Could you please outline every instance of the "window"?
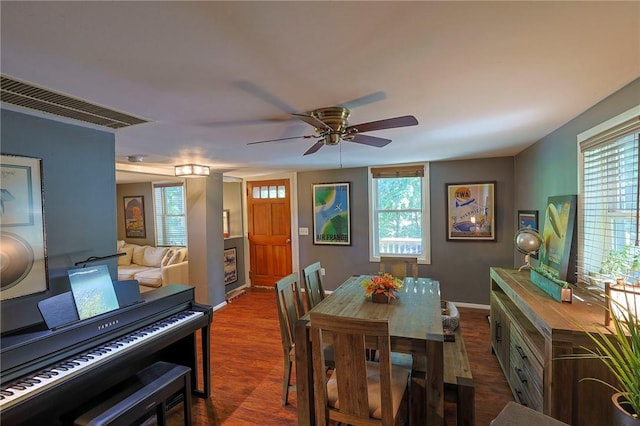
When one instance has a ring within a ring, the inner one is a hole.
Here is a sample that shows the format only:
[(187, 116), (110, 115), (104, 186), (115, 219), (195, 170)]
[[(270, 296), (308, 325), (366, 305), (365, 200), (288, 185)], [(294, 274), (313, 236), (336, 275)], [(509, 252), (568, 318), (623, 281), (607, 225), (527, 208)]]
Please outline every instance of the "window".
[(154, 185), (156, 231), (156, 246), (187, 246), (184, 186), (181, 184), (171, 184), (169, 185)]
[(369, 178), (370, 198), (370, 256), (372, 261), (378, 261), (380, 256), (417, 257), (420, 263), (430, 263), (430, 245), (429, 241), (430, 223), (429, 219), (430, 215), (427, 209), (429, 203), (428, 180), (428, 164), (406, 166), (371, 168)]
[(611, 250), (620, 250), (627, 246), (639, 246), (639, 235), (638, 231), (640, 210), (639, 187), (639, 176), (638, 172), (640, 156), (639, 136), (640, 128), (640, 106), (578, 137), (581, 157), (579, 232), (578, 276), (581, 280), (590, 282), (586, 276), (593, 276), (600, 272), (603, 261)]

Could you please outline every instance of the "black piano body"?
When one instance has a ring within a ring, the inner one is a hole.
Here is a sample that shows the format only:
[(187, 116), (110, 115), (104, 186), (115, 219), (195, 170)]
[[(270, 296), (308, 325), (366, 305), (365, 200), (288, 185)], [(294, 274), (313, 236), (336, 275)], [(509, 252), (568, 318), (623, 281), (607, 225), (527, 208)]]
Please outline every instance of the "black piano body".
[(170, 285), (143, 293), (142, 302), (53, 330), (47, 330), (1, 337), (0, 346), (0, 387), (4, 387), (40, 371), (123, 337), (184, 312), (202, 312), (186, 323), (170, 328), (165, 332), (125, 352), (110, 356), (98, 365), (79, 370), (75, 375), (40, 391), (30, 394), (20, 401), (12, 405), (0, 407), (0, 422), (3, 426), (16, 425), (64, 425), (72, 422), (75, 415), (84, 409), (84, 405), (147, 366), (161, 360), (191, 367), (192, 395), (208, 399), (210, 392), (210, 371), (209, 364), (210, 326), (212, 319), (212, 306), (196, 304), (194, 287), (180, 285)]

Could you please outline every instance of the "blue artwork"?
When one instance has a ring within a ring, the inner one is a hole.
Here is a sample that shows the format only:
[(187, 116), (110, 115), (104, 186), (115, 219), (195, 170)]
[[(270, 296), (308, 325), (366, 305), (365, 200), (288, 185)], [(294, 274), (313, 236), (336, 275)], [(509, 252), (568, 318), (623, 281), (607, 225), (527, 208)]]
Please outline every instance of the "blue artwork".
[(351, 245), (350, 236), (350, 217), (349, 194), (349, 183), (333, 183), (331, 184), (317, 184), (313, 186), (314, 228), (314, 244), (347, 245)]

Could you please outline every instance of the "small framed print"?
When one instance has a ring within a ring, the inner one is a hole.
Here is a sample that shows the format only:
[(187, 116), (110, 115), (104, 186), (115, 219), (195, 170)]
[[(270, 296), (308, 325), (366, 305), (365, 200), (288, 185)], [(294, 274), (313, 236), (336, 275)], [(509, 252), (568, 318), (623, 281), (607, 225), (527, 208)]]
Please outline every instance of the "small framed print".
[(230, 284), (236, 282), (238, 278), (237, 267), (237, 252), (235, 247), (224, 250), (224, 281), (225, 285)]
[(480, 183), (445, 183), (447, 198), (447, 241), (496, 241), (495, 210), (495, 192), (496, 182), (482, 182)]
[(518, 229), (531, 229), (539, 232), (538, 225), (538, 210), (518, 210)]
[[(530, 229), (539, 232), (538, 225), (538, 210), (518, 210), (518, 230), (525, 229)], [(531, 258), (538, 259), (538, 252), (530, 254)]]

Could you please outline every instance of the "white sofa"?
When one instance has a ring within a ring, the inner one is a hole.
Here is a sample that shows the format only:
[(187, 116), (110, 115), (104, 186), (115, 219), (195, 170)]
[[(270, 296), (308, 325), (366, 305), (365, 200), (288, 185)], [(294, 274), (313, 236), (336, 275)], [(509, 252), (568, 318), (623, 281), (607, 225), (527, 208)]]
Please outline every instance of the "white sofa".
[(170, 284), (189, 284), (187, 248), (183, 247), (157, 247), (136, 245), (118, 241), (118, 252), (124, 252), (125, 255), (118, 257), (118, 280), (138, 280), (141, 292), (150, 290)]

